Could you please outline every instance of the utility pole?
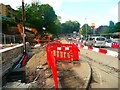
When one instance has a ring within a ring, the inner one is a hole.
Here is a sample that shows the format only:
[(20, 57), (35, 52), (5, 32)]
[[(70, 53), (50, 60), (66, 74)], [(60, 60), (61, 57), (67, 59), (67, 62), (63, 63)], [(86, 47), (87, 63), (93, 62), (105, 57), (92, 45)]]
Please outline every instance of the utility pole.
[(24, 9), (24, 0), (22, 0), (22, 24), (23, 36), (23, 54), (27, 55), (26, 54), (26, 40), (25, 27), (25, 22), (24, 18), (25, 20)]
[(87, 19), (85, 17), (85, 21), (86, 25), (85, 24), (86, 32), (86, 40), (87, 38)]

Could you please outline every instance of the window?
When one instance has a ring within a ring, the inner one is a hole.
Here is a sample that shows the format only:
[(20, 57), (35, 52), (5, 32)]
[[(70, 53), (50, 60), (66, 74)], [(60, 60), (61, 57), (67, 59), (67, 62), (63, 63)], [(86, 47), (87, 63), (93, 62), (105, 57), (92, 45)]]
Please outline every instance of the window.
[(97, 41), (105, 41), (105, 38), (96, 38)]
[(93, 38), (89, 38), (89, 40), (93, 40)]

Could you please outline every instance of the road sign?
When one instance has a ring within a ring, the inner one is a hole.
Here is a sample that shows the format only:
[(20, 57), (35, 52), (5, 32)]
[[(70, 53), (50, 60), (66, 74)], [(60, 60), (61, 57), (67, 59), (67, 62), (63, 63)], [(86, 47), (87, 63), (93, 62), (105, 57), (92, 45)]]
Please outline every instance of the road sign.
[(94, 28), (95, 27), (95, 23), (92, 23), (91, 26), (91, 28)]

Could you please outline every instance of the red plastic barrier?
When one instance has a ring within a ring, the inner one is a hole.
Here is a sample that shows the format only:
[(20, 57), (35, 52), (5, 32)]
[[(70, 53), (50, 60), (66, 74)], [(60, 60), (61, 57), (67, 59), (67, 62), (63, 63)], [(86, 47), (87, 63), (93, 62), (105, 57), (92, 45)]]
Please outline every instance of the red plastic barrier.
[(56, 60), (79, 60), (79, 56), (78, 53), (79, 55), (79, 50), (77, 46), (78, 45), (72, 44), (64, 44), (54, 43), (50, 43), (46, 45), (47, 57), (48, 66), (52, 68), (52, 74), (54, 81), (56, 89), (58, 89), (58, 77), (56, 64)]
[(46, 45), (47, 57), (48, 66), (51, 66), (51, 61), (52, 63), (50, 56), (51, 58), (51, 52), (52, 52), (50, 48), (50, 45), (52, 47), (57, 44), (59, 43), (53, 42), (51, 43), (50, 43)]
[(99, 52), (105, 54), (107, 53), (107, 50), (99, 48)]
[(115, 43), (112, 43), (111, 47), (114, 48), (119, 48), (119, 44)]
[[(61, 44), (56, 43), (52, 44), (49, 44), (46, 46), (46, 50), (49, 51), (49, 49), (52, 51), (56, 60), (72, 60), (76, 61), (79, 60), (79, 56), (78, 53), (79, 55), (79, 50), (77, 46), (74, 44)], [(50, 58), (48, 56), (50, 55), (48, 55), (47, 58)]]
[(51, 55), (50, 59), (51, 57), (51, 63), (52, 73), (55, 85), (56, 89), (58, 89), (58, 76), (56, 64), (56, 61), (52, 53), (53, 52), (49, 52), (51, 53), (50, 57)]
[(93, 47), (92, 46), (88, 46), (88, 50), (93, 50)]
[(80, 45), (80, 48), (84, 48), (84, 45)]
[(47, 58), (48, 66), (51, 67), (52, 71), (52, 74), (54, 81), (56, 89), (58, 89), (58, 76), (57, 72), (56, 61), (52, 51), (50, 49), (46, 48), (47, 52)]

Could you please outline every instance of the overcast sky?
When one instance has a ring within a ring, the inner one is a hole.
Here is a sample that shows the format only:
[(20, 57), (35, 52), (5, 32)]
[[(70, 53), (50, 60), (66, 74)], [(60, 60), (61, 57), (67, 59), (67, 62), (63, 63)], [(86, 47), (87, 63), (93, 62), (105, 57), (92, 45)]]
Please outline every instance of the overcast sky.
[[(38, 1), (43, 4), (49, 4), (54, 8), (55, 12), (57, 15), (62, 17), (61, 20), (61, 22), (64, 22), (70, 20), (74, 20), (72, 21), (76, 20), (80, 22), (81, 26), (85, 23), (89, 23), (87, 24), (91, 25), (91, 23), (95, 23), (96, 28), (97, 27), (101, 25), (109, 25), (109, 21), (111, 20), (116, 23), (117, 21), (118, 23), (118, 4), (119, 0), (98, 0), (100, 1), (96, 0), (24, 0), (25, 3), (29, 3), (29, 4), (34, 1)], [(7, 5), (9, 4), (12, 8), (16, 9), (17, 7), (22, 5), (22, 0), (1, 0), (0, 3), (6, 4)]]

